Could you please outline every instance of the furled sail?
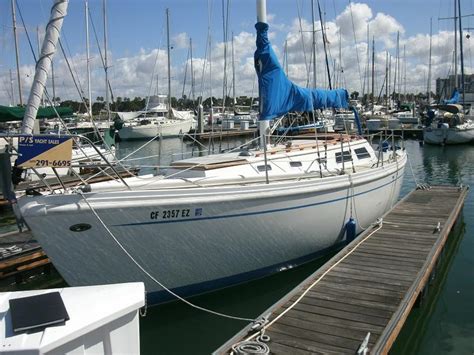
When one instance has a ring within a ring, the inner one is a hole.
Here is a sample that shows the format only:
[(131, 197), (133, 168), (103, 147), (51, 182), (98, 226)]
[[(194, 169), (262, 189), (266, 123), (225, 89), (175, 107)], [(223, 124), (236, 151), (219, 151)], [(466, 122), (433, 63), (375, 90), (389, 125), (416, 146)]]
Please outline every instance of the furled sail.
[(310, 112), (316, 109), (329, 108), (348, 108), (348, 92), (344, 89), (327, 90), (321, 89), (311, 89), (303, 88), (293, 83), (288, 79), (279, 63), (268, 38), (268, 31), (269, 25), (259, 21), (255, 26), (257, 31), (257, 48), (254, 55), (255, 65), (259, 82), (260, 104), (260, 120), (270, 120), (292, 111), (301, 112)]

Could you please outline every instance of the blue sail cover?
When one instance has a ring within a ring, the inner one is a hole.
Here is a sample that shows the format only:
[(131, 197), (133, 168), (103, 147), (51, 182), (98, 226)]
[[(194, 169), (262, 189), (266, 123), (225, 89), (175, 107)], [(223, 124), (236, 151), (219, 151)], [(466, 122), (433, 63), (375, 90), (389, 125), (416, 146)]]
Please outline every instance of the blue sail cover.
[(333, 108), (348, 108), (349, 95), (345, 89), (326, 90), (322, 89), (311, 89), (303, 88), (291, 82), (286, 76), (273, 50), (268, 37), (268, 24), (259, 22), (255, 25), (257, 32), (257, 49), (254, 54), (255, 66), (259, 82), (260, 104), (260, 120), (270, 120), (292, 111), (301, 112), (311, 112), (316, 109)]
[(456, 89), (454, 89), (451, 99), (447, 100), (444, 100), (444, 104), (455, 104), (459, 102), (460, 98), (460, 94), (458, 90)]

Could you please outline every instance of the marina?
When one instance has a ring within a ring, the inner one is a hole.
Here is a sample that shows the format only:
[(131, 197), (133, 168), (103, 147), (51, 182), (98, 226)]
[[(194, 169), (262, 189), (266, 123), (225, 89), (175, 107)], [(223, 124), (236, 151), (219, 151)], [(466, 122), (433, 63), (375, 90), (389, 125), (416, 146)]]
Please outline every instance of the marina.
[(373, 354), (388, 353), (415, 302), (421, 297), (431, 278), (435, 276), (437, 261), (462, 208), (468, 189), (463, 187), (434, 186), (415, 190), (405, 197), (374, 226), (368, 229), (290, 293), (263, 313), (259, 319), (265, 317), (267, 322), (260, 331), (252, 332), (250, 325), (217, 350), (215, 354), (238, 353), (247, 346), (265, 349), (272, 353), (341, 353), (353, 354), (357, 352), (367, 351)]
[(408, 7), (392, 7), (387, 2), (330, 4), (325, 0), (253, 0), (253, 7), (229, 1), (151, 2), (138, 14), (141, 3), (118, 3), (101, 0), (50, 0), (51, 11), (17, 0), (0, 5), (5, 30), (0, 71), (0, 195), (0, 348), (12, 355), (24, 353), (237, 354), (470, 354), (474, 352), (473, 262), (474, 198), (469, 191), (474, 181), (474, 75), (471, 66), (473, 4), (451, 0), (426, 8), (416, 1)]

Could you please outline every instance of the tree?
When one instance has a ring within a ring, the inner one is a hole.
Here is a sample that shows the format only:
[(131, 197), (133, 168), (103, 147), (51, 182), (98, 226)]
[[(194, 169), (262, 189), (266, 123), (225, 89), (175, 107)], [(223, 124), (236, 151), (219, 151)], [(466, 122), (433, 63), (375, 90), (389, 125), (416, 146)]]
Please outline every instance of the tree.
[(350, 94), (350, 98), (354, 100), (357, 100), (359, 96), (359, 92), (358, 91), (354, 91)]

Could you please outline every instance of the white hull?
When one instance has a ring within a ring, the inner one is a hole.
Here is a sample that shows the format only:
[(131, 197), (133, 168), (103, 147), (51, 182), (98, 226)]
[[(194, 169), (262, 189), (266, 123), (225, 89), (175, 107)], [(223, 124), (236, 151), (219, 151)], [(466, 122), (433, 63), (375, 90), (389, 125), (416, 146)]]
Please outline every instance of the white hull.
[(474, 141), (474, 125), (470, 125), (469, 127), (463, 128), (435, 128), (429, 127), (424, 129), (423, 134), (424, 142), (430, 144), (442, 145), (449, 144), (462, 144), (469, 143)]
[(153, 122), (149, 124), (141, 125), (125, 125), (118, 133), (121, 140), (130, 140), (149, 139), (160, 136), (164, 138), (169, 137), (175, 137), (181, 134), (188, 133), (192, 127), (193, 123), (192, 118), (187, 120), (165, 120), (160, 124)]
[[(367, 226), (389, 209), (398, 199), (406, 159), (404, 155), (398, 162), (385, 163), (385, 166), (345, 175), (278, 182), (243, 185), (211, 186), (195, 189), (191, 188), (88, 193), (87, 198), (107, 226), (133, 257), (160, 282), (183, 295), (196, 294), (245, 281), (300, 264), (313, 258), (344, 241), (344, 227), (350, 216), (351, 179), (354, 188), (355, 214), (359, 233), (361, 226)], [(163, 290), (133, 264), (106, 231), (79, 194), (33, 197), (20, 200), (22, 215), (60, 273), (71, 286), (138, 281), (145, 281), (147, 292), (157, 295), (152, 302), (164, 300)], [(70, 231), (70, 227), (80, 223), (91, 225), (85, 232)], [(176, 211), (177, 216), (163, 219), (167, 211)]]

